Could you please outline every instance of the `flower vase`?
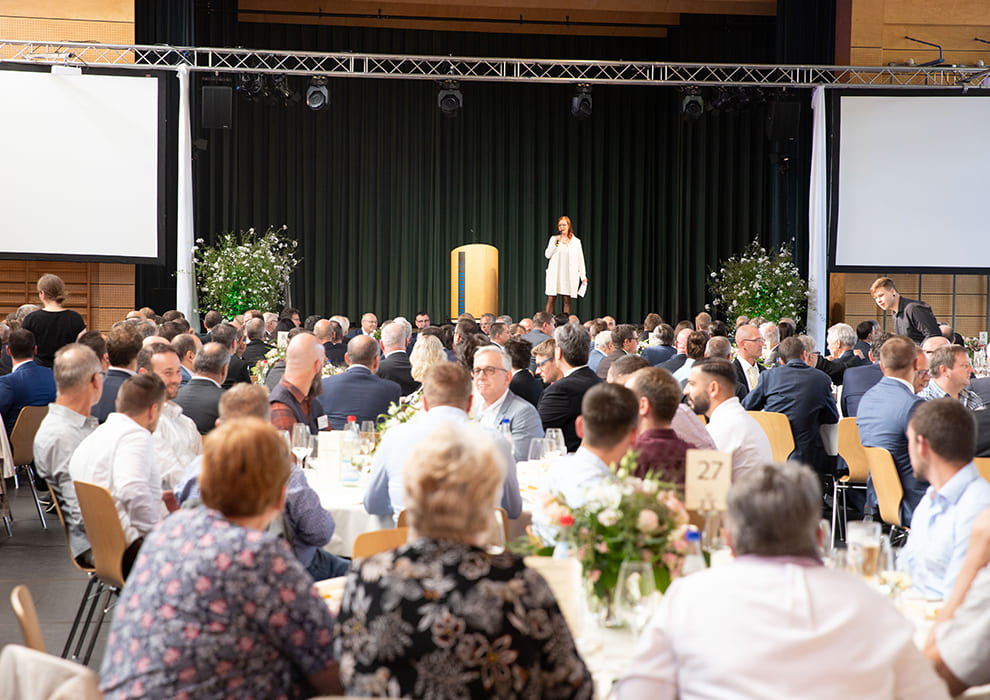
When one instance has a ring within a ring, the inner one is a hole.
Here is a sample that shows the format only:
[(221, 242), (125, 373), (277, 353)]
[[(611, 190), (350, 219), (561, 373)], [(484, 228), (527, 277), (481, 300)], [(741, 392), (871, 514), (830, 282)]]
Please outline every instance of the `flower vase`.
[(588, 608), (591, 617), (600, 628), (607, 629), (622, 628), (626, 623), (616, 614), (615, 597), (614, 592), (608, 592), (602, 595), (600, 595), (591, 590), (588, 596)]

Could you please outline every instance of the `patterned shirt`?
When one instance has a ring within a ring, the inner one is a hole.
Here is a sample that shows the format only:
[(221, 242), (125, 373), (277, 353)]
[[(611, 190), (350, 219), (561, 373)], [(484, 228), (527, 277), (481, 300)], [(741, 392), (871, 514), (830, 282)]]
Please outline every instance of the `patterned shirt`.
[[(275, 401), (271, 403), (271, 414), (270, 421), (275, 428), (281, 430), (288, 430), (290, 434), (297, 421), (291, 409), (287, 404)], [(302, 411), (308, 422), (311, 410), (312, 398), (301, 392), (298, 388), (282, 379), (280, 383), (295, 399), (299, 404)]]
[(550, 588), (539, 574), (523, 565), (521, 558), (509, 553), (493, 555), (464, 543), (427, 539), (364, 559), (349, 573), (335, 635), (342, 682), (350, 695), (437, 698), (592, 698), (592, 678), (580, 656)]
[[(960, 390), (958, 399), (962, 405), (971, 410), (983, 410), (985, 406), (980, 396), (971, 390), (964, 388)], [(927, 401), (945, 397), (949, 394), (939, 386), (933, 378), (929, 382), (918, 394), (921, 399)]]
[(150, 533), (143, 546), (118, 603), (101, 670), (101, 689), (107, 698), (157, 697), (162, 698), (302, 698), (308, 690), (305, 677), (325, 670), (332, 664), (332, 614), (312, 586), (312, 580), (283, 542), (268, 534), (233, 524), (216, 511), (203, 507), (174, 513)]

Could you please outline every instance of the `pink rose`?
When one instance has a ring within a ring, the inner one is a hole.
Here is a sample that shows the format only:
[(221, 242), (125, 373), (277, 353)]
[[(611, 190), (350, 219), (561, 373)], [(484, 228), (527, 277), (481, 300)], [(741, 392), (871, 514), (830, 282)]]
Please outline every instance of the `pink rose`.
[(601, 571), (596, 569), (592, 570), (588, 573), (588, 579), (589, 583), (593, 584), (597, 582), (601, 575)]
[(645, 509), (639, 512), (637, 520), (637, 527), (641, 532), (648, 533), (655, 531), (659, 525), (659, 519), (657, 513), (649, 509)]

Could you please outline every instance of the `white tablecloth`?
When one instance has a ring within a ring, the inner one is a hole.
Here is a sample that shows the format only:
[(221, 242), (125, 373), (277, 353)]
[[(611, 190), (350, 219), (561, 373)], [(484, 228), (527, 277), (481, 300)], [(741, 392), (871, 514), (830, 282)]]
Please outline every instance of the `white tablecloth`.
[(332, 553), (340, 556), (351, 557), (354, 539), (358, 534), (383, 529), (393, 528), (395, 524), (391, 516), (378, 516), (367, 513), (363, 505), (363, 497), (367, 483), (366, 477), (353, 485), (342, 485), (334, 472), (317, 462), (314, 469), (305, 469), (305, 474), (310, 485), (317, 493), (323, 507), (333, 515), (336, 525), (332, 539), (325, 548)]

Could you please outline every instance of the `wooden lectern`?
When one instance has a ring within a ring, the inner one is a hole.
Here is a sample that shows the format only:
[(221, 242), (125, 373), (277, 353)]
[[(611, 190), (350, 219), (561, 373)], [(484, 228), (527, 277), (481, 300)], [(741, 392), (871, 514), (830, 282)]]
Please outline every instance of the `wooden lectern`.
[(458, 247), (451, 251), (451, 318), (455, 319), (463, 313), (470, 313), (476, 318), (485, 313), (498, 314), (498, 249), (493, 246), (485, 244), (471, 244)]

